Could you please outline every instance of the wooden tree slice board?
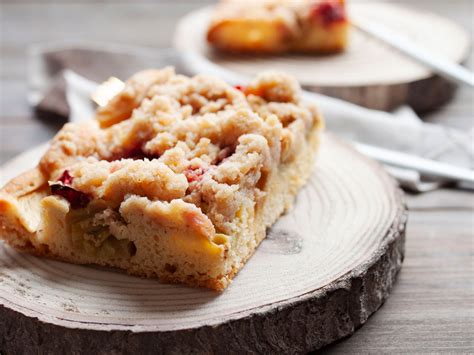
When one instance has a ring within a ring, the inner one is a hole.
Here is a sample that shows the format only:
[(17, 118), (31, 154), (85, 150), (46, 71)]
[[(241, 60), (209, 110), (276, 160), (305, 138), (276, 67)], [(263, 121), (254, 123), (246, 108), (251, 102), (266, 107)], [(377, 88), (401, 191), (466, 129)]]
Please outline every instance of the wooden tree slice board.
[[(349, 47), (344, 53), (324, 56), (310, 55), (280, 55), (274, 56), (232, 55), (215, 52), (206, 42), (206, 34), (213, 8), (207, 7), (191, 13), (183, 18), (177, 27), (174, 39), (174, 45), (181, 50), (193, 51), (228, 69), (251, 76), (268, 69), (285, 71), (295, 76), (303, 86), (310, 90), (344, 99), (374, 109), (389, 110), (403, 104), (408, 104), (418, 111), (430, 110), (447, 101), (453, 94), (455, 86), (431, 72), (426, 68), (387, 45), (354, 28), (351, 29)], [(395, 4), (371, 2), (349, 2), (349, 16), (367, 18), (391, 28), (402, 36), (406, 36), (427, 51), (458, 63), (465, 61), (470, 51), (470, 38), (469, 33), (451, 21), (436, 15)]]
[[(0, 242), (0, 348), (9, 353), (51, 352), (56, 353), (133, 353), (242, 352), (249, 351), (283, 353), (294, 353), (314, 350), (353, 333), (386, 299), (403, 261), (406, 212), (401, 191), (380, 166), (329, 135), (324, 135), (314, 173), (309, 182), (300, 192), (292, 210), (275, 224), (257, 251), (227, 290), (220, 294), (208, 290), (161, 284), (154, 280), (137, 278), (107, 269), (68, 264), (19, 253)], [(29, 167), (39, 158), (45, 147), (39, 147), (6, 165), (0, 172), (3, 180)]]

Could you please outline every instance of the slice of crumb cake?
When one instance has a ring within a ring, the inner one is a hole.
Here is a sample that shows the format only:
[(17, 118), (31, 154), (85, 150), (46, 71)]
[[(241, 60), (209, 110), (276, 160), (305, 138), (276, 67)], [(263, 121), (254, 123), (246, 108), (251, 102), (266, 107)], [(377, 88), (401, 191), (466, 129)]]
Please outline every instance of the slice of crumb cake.
[(121, 268), (131, 274), (158, 278), (163, 281), (223, 290), (265, 237), (266, 231), (291, 205), (295, 195), (310, 174), (322, 124), (322, 120), (315, 107), (301, 102), (298, 85), (292, 78), (276, 73), (265, 73), (259, 76), (246, 88), (233, 87), (216, 78), (200, 75), (191, 78), (175, 74), (173, 69), (142, 71), (129, 79), (124, 89), (104, 107), (98, 110), (96, 120), (67, 124), (56, 136), (37, 167), (10, 181), (0, 192), (0, 237), (17, 249), (79, 264), (96, 264)]
[(207, 40), (214, 47), (225, 52), (269, 54), (292, 52), (315, 53), (334, 53), (343, 51), (347, 47), (349, 27), (349, 23), (346, 12), (345, 0), (255, 0), (251, 1), (233, 0), (221, 0), (214, 10), (207, 34)]

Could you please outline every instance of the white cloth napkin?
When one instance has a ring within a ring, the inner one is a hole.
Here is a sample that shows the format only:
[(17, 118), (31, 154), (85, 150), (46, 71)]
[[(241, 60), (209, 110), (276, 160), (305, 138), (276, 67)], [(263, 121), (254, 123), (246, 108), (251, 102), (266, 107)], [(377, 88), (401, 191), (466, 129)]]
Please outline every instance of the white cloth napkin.
[[(327, 128), (347, 140), (353, 142), (357, 142), (401, 152), (408, 153), (413, 155), (470, 169), (474, 168), (474, 146), (473, 142), (474, 134), (473, 128), (465, 132), (455, 129), (423, 122), (410, 107), (404, 106), (391, 113), (367, 109), (356, 105), (332, 98), (320, 97), (319, 104), (326, 117)], [(448, 180), (425, 178), (414, 170), (386, 166), (387, 171), (393, 175), (404, 188), (414, 191), (423, 192), (434, 190), (446, 184)]]
[[(321, 95), (316, 95), (317, 103), (325, 117), (327, 129), (346, 140), (402, 152), (470, 169), (474, 167), (473, 129), (467, 132), (423, 122), (409, 107), (402, 107), (391, 113), (364, 108), (341, 100)], [(89, 97), (99, 83), (85, 78), (87, 72), (80, 66), (81, 75), (69, 69), (67, 63), (58, 69), (65, 79), (65, 90), (69, 111), (69, 121), (76, 121), (93, 118), (95, 107)], [(86, 62), (96, 69), (100, 66), (94, 64), (94, 58), (107, 56), (108, 59), (113, 58), (123, 66), (119, 58), (125, 54), (135, 53), (134, 66), (150, 64), (150, 53), (158, 54), (151, 49), (122, 47), (118, 51), (116, 46), (112, 49), (98, 49), (97, 45), (88, 53), (86, 47), (82, 45), (80, 51), (82, 57), (89, 56)], [(36, 90), (31, 91), (37, 103), (46, 90), (45, 79), (51, 80), (51, 73), (45, 74), (41, 68), (48, 67), (48, 55), (60, 53), (61, 47), (55, 46), (54, 50), (36, 48), (32, 60), (32, 76)], [(400, 183), (406, 189), (421, 192), (438, 188), (446, 182), (441, 180), (436, 181), (423, 179), (416, 171), (391, 167), (386, 168)], [(193, 67), (190, 63), (197, 63), (194, 57), (190, 62), (188, 57), (181, 61), (182, 54), (178, 53), (171, 55), (168, 49), (164, 56), (155, 56), (154, 63), (176, 65), (189, 74), (195, 71), (202, 71), (203, 67)], [(91, 77), (97, 78), (97, 73)], [(102, 80), (109, 78), (105, 76)]]

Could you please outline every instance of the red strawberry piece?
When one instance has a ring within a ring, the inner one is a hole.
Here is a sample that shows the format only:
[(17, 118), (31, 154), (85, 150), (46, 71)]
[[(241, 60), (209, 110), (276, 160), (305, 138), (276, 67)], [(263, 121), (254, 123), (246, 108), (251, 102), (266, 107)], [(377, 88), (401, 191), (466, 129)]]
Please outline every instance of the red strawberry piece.
[(66, 199), (70, 204), (73, 209), (82, 208), (87, 206), (90, 201), (90, 197), (86, 194), (82, 192), (76, 190), (68, 186), (60, 184), (54, 184), (50, 186), (52, 194), (60, 196)]
[(195, 169), (189, 168), (183, 171), (183, 173), (186, 177), (188, 181), (188, 183), (190, 183), (201, 180), (203, 175), (203, 174), (208, 170), (200, 167)]
[(70, 174), (68, 170), (64, 170), (64, 171), (60, 177), (56, 180), (64, 184), (65, 185), (71, 185), (73, 181), (73, 177)]
[(346, 19), (346, 15), (344, 9), (341, 4), (335, 1), (327, 1), (317, 4), (315, 4), (311, 10), (311, 18), (316, 19), (320, 17), (325, 25), (329, 25), (336, 22), (345, 21)]

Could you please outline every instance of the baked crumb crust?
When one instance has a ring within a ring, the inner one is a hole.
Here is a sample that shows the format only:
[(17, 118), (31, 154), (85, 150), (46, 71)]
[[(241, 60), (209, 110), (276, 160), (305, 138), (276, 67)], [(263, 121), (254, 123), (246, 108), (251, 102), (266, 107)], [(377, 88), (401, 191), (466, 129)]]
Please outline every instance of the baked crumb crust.
[(157, 277), (162, 281), (179, 283), (221, 290), (227, 286), (265, 236), (266, 229), (290, 206), (295, 195), (310, 174), (322, 124), (322, 120), (315, 106), (300, 102), (298, 82), (284, 74), (269, 72), (261, 74), (246, 88), (235, 88), (216, 78), (200, 75), (191, 78), (175, 74), (173, 68), (141, 71), (128, 80), (124, 89), (105, 106), (97, 111), (96, 120), (66, 124), (56, 136), (36, 168), (10, 181), (0, 192), (0, 237), (15, 248), (69, 262), (117, 267), (135, 275)]

